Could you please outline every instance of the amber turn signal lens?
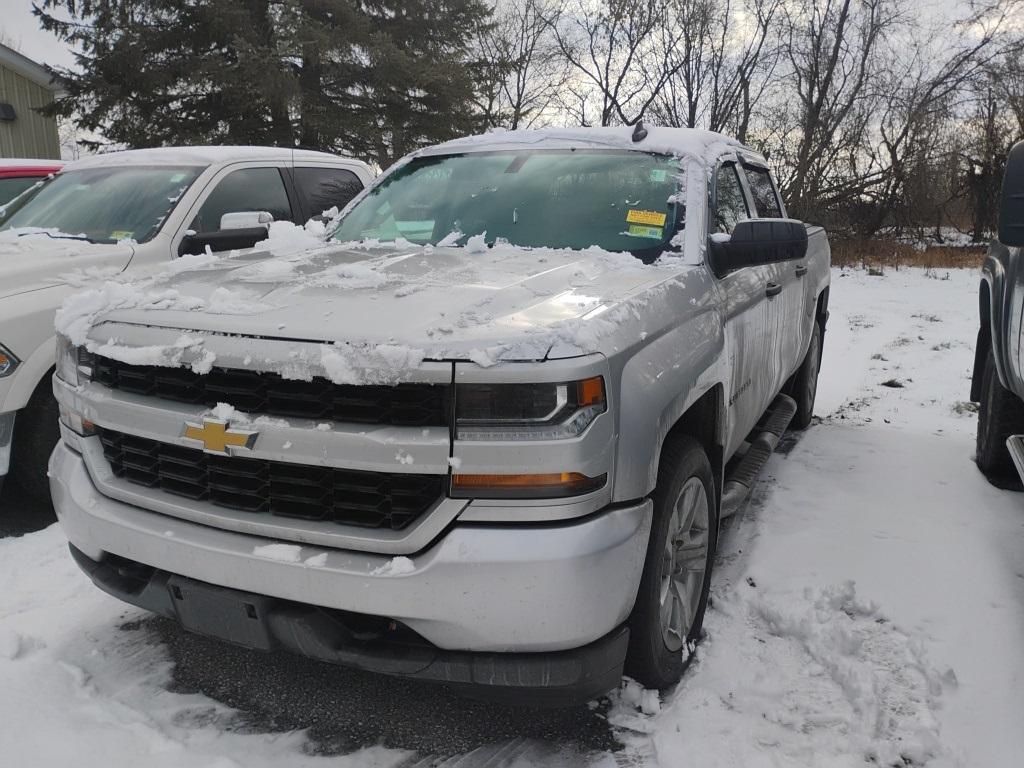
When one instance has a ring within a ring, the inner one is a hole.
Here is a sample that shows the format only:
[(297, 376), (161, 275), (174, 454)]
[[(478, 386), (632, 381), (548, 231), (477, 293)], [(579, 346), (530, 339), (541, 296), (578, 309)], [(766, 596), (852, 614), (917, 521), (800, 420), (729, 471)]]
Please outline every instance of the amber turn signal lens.
[(605, 395), (602, 376), (597, 376), (583, 380), (577, 382), (577, 402), (578, 406), (583, 407), (605, 403)]
[(559, 473), (502, 475), (490, 474), (457, 474), (452, 476), (452, 495), (460, 497), (493, 498), (537, 498), (569, 496), (583, 494), (601, 487), (605, 483), (606, 475), (592, 478), (577, 472), (563, 472)]

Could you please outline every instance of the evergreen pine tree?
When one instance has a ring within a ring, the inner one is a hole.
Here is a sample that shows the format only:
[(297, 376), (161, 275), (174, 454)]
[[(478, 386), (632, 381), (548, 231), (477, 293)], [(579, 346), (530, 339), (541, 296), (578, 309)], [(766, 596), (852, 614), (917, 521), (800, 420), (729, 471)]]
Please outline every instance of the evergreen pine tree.
[(486, 22), (490, 9), (480, 0), (410, 0), (406, 2), (339, 0), (45, 0), (34, 8), (43, 26), (77, 48), (76, 67), (55, 72), (65, 94), (53, 106), (54, 113), (77, 118), (82, 128), (100, 133), (107, 141), (132, 147), (206, 143), (299, 146), (353, 154), (384, 166), (411, 149), (470, 132), (480, 125), (472, 106), (473, 83), (469, 44), (474, 27)]

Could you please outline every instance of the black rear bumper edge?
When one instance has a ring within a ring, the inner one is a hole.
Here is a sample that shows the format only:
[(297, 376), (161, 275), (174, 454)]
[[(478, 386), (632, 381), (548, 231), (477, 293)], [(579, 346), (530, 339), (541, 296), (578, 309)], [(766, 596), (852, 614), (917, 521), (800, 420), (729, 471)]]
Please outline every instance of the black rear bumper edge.
[(629, 638), (628, 627), (621, 626), (591, 644), (571, 650), (536, 653), (499, 653), (444, 650), (425, 642), (368, 642), (355, 638), (338, 613), (317, 607), (208, 584), (114, 556), (96, 562), (70, 544), (72, 558), (99, 588), (118, 599), (178, 622), (187, 630), (238, 645), (270, 652), (282, 650), (317, 660), (382, 674), (445, 684), (469, 696), (514, 705), (544, 707), (578, 706), (619, 686)]

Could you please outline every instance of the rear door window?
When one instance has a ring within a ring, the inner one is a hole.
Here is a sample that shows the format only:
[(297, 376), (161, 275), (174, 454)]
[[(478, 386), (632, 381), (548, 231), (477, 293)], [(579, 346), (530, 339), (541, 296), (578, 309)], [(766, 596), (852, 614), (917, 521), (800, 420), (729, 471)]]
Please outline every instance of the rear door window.
[(221, 216), (228, 213), (262, 211), (270, 212), (275, 221), (293, 221), (293, 213), (280, 171), (276, 168), (250, 168), (233, 171), (221, 180), (207, 198), (189, 227), (199, 233), (220, 231)]
[(306, 202), (309, 216), (317, 216), (334, 206), (340, 211), (363, 187), (357, 175), (349, 170), (338, 168), (314, 167), (299, 167), (294, 170), (296, 185)]
[(716, 201), (713, 227), (713, 231), (729, 234), (738, 222), (750, 218), (750, 214), (734, 163), (724, 163), (719, 168), (716, 174)]
[(772, 183), (768, 169), (746, 166), (744, 169), (757, 211), (757, 216), (761, 218), (782, 218), (781, 206)]

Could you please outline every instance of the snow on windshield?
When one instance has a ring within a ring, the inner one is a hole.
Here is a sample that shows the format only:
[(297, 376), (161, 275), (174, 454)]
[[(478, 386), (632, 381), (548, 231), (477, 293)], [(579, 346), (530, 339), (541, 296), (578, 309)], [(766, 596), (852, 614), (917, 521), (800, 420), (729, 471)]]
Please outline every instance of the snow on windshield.
[(673, 238), (685, 225), (685, 198), (679, 194), (683, 179), (677, 158), (623, 150), (520, 149), (515, 150), (418, 157), (394, 171), (346, 214), (334, 236), (341, 241), (374, 239), (391, 241), (402, 238), (418, 244), (465, 244), (472, 253), (499, 241), (518, 246), (581, 249), (596, 246), (609, 251), (630, 252), (645, 261), (653, 261), (671, 246)]

